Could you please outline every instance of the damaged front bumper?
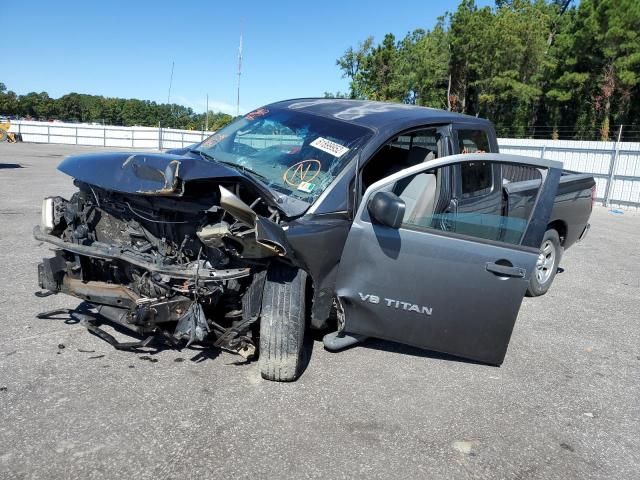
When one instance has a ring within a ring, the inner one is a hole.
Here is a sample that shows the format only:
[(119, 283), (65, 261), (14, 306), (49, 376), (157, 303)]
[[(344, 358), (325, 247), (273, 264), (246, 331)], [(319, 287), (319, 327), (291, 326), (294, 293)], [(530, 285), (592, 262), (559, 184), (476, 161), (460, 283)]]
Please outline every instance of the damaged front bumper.
[[(32, 231), (36, 239), (57, 247), (54, 257), (46, 258), (38, 265), (38, 281), (40, 288), (52, 294), (62, 293), (84, 300), (95, 307), (99, 315), (138, 334), (160, 334), (173, 345), (182, 340), (186, 340), (188, 345), (195, 341), (202, 341), (211, 331), (200, 304), (187, 294), (175, 295), (170, 298), (152, 298), (141, 295), (124, 285), (100, 281), (82, 279), (81, 256), (115, 263), (125, 262), (167, 279), (192, 282), (196, 285), (223, 285), (227, 282), (252, 275), (251, 268), (213, 269), (197, 265), (177, 266), (156, 264), (125, 248), (94, 242), (90, 245), (72, 244), (52, 235), (43, 233), (39, 226)], [(220, 330), (216, 332), (219, 340), (213, 344), (248, 357), (254, 354), (255, 348), (251, 345), (241, 341), (239, 331)], [(121, 344), (96, 326), (93, 321), (84, 325), (92, 332), (118, 348), (131, 345), (144, 346), (149, 342), (149, 338), (141, 343)], [(169, 333), (159, 325), (175, 321), (175, 329)], [(70, 254), (74, 254), (75, 261), (70, 261)]]
[(121, 260), (154, 273), (187, 280), (205, 279), (220, 280), (230, 280), (249, 276), (251, 273), (249, 268), (224, 269), (226, 270), (204, 268), (195, 264), (185, 267), (158, 264), (136, 252), (117, 246), (95, 242), (90, 245), (73, 244), (65, 241), (55, 236), (43, 233), (39, 225), (33, 229), (33, 236), (37, 240), (49, 243), (59, 248), (75, 254), (106, 260)]

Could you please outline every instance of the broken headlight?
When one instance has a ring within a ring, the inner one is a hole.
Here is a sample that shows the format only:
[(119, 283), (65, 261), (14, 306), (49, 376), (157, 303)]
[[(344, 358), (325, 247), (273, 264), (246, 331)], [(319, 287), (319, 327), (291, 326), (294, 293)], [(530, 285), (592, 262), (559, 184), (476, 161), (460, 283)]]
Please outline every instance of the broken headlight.
[(43, 200), (42, 206), (41, 219), (41, 229), (43, 233), (50, 234), (54, 227), (54, 197), (48, 197)]

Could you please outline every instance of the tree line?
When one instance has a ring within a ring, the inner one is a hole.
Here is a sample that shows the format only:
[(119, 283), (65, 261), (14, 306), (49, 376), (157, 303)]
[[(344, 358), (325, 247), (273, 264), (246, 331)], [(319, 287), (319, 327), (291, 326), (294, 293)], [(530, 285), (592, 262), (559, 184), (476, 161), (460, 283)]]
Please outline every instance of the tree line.
[(617, 126), (624, 124), (627, 136), (640, 136), (640, 2), (636, 0), (581, 0), (577, 6), (569, 0), (497, 0), (494, 7), (478, 7), (473, 0), (462, 0), (456, 11), (442, 16), (432, 30), (416, 29), (399, 40), (390, 32), (377, 44), (371, 36), (348, 50), (335, 62), (349, 82), (349, 92), (325, 93), (328, 97), (357, 98), (411, 103), (489, 118), (496, 125), (500, 135), (609, 140), (617, 134)]
[[(18, 95), (0, 82), (0, 115), (45, 121), (58, 120), (67, 122), (98, 123), (109, 125), (134, 126), (160, 126), (167, 128), (198, 130), (204, 129), (207, 121), (206, 113), (195, 113), (192, 108), (174, 104), (161, 104), (146, 100), (114, 98), (76, 93), (70, 93), (56, 99), (52, 98), (45, 92), (31, 92), (24, 95)], [(209, 130), (218, 130), (232, 121), (233, 116), (220, 112), (209, 112), (208, 125)]]

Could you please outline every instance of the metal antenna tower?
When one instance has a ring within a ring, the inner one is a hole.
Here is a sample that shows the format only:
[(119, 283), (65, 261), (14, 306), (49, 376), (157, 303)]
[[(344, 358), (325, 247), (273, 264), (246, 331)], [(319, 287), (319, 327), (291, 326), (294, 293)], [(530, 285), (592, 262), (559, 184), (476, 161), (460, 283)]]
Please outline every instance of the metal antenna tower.
[(238, 54), (238, 69), (237, 74), (238, 78), (237, 85), (237, 106), (236, 115), (239, 116), (240, 106), (240, 84), (242, 64), (242, 55), (243, 41), (242, 30), (241, 28), (240, 36), (240, 40)]
[(167, 102), (170, 106), (170, 99), (172, 84), (174, 70), (174, 66), (175, 62), (173, 61), (172, 60), (172, 65), (170, 79), (168, 94), (168, 100)]

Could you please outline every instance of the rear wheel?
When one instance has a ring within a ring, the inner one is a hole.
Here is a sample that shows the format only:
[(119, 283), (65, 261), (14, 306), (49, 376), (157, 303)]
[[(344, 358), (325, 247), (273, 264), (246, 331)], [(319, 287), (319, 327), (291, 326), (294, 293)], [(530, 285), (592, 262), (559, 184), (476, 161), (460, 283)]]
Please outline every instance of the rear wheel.
[(302, 270), (279, 263), (275, 263), (270, 266), (267, 275), (263, 296), (260, 326), (260, 339), (259, 366), (261, 374), (264, 379), (276, 381), (292, 381), (299, 377), (305, 329), (306, 297), (305, 299), (307, 274)]
[(550, 229), (545, 232), (534, 271), (531, 276), (529, 286), (527, 290), (527, 296), (533, 297), (544, 295), (549, 289), (556, 275), (562, 253), (562, 249), (559, 236), (556, 230)]

